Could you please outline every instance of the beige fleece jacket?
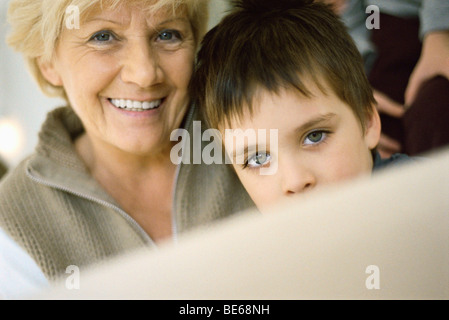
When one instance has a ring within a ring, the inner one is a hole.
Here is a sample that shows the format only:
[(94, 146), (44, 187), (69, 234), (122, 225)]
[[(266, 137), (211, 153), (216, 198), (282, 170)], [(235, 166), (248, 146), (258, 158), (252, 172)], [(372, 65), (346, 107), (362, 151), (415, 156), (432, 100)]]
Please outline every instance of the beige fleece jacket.
[[(84, 131), (81, 121), (69, 107), (63, 107), (50, 112), (41, 130), (35, 153), (26, 159), (4, 177), (0, 185), (0, 226), (21, 246), (30, 254), (49, 280), (57, 280), (64, 275), (67, 267), (74, 265), (80, 268), (103, 261), (116, 255), (125, 253), (140, 247), (154, 248), (155, 244), (143, 230), (103, 189), (91, 175), (75, 151), (73, 140)], [(203, 163), (199, 165), (181, 164), (178, 169), (173, 207), (174, 238), (178, 234), (199, 226), (203, 226), (251, 207), (253, 203), (231, 169), (225, 165), (207, 165)], [(186, 129), (191, 133), (193, 126), (193, 120), (198, 119), (196, 111), (192, 108), (186, 118)]]

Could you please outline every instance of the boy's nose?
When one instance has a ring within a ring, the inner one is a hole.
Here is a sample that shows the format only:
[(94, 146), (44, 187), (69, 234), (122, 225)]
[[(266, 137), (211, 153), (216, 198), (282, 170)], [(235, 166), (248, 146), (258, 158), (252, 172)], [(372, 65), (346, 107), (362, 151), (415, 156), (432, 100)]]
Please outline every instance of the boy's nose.
[(316, 178), (312, 171), (306, 168), (305, 166), (295, 165), (294, 167), (289, 169), (282, 172), (282, 190), (284, 194), (288, 196), (300, 193), (311, 190), (316, 184)]
[(133, 83), (137, 85), (141, 88), (147, 88), (161, 82), (163, 75), (162, 69), (160, 67), (157, 54), (146, 41), (142, 40), (129, 45), (126, 56), (124, 59), (121, 74), (122, 81), (129, 83)]

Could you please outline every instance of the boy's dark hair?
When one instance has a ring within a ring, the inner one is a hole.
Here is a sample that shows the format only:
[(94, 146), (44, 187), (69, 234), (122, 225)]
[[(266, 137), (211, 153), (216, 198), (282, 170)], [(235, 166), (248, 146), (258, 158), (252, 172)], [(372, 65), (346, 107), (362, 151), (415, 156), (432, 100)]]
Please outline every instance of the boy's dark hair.
[(364, 128), (366, 120), (373, 112), (374, 99), (371, 87), (366, 77), (361, 56), (344, 25), (328, 5), (310, 0), (235, 0), (231, 11), (218, 25), (206, 34), (197, 58), (197, 63), (190, 87), (193, 100), (199, 105), (210, 127), (215, 128), (241, 116), (244, 112), (243, 105), (247, 105), (252, 115), (253, 109), (252, 104), (258, 89), (265, 89), (276, 94), (282, 89), (296, 89), (307, 97), (311, 97), (311, 91), (305, 86), (312, 81), (326, 94), (325, 87), (331, 88), (341, 100), (349, 105)]

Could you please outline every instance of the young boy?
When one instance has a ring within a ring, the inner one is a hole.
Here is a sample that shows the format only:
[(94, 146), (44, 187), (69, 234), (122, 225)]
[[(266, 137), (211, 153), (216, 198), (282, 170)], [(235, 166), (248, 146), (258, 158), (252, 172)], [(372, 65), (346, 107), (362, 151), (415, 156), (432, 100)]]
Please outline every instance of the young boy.
[[(234, 0), (234, 8), (204, 39), (191, 85), (193, 99), (200, 107), (209, 126), (218, 129), (222, 136), (225, 149), (242, 183), (259, 209), (263, 208), (285, 197), (290, 197), (310, 190), (372, 172), (375, 168), (407, 158), (400, 154), (389, 160), (381, 160), (375, 150), (379, 141), (381, 126), (371, 88), (364, 72), (362, 58), (342, 23), (327, 5), (305, 0)], [(248, 138), (248, 130), (258, 133), (256, 140)], [(261, 174), (261, 170), (275, 168), (268, 174)], [(230, 128), (234, 130), (233, 136), (225, 134)], [(239, 155), (244, 157), (242, 162), (235, 161)], [(246, 143), (234, 143), (246, 139)]]

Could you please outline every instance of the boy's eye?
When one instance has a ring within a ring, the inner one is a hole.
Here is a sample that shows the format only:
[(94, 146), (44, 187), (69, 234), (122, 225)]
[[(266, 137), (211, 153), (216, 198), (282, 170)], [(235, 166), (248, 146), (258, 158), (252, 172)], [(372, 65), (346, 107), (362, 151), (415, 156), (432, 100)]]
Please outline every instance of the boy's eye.
[(248, 159), (248, 160), (245, 165), (245, 167), (256, 168), (258, 168), (266, 165), (270, 162), (271, 158), (271, 157), (268, 153), (262, 152), (260, 153), (258, 153), (252, 157)]
[(312, 142), (315, 143), (320, 142), (323, 137), (323, 132), (314, 132), (310, 134), (309, 134), (307, 138)]
[(315, 131), (308, 134), (305, 139), (304, 142), (305, 145), (314, 145), (319, 143), (325, 140), (327, 136), (328, 132), (321, 130), (317, 130), (319, 131)]

